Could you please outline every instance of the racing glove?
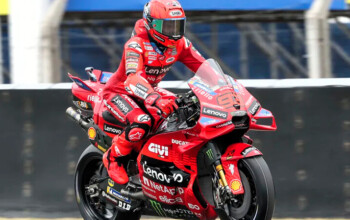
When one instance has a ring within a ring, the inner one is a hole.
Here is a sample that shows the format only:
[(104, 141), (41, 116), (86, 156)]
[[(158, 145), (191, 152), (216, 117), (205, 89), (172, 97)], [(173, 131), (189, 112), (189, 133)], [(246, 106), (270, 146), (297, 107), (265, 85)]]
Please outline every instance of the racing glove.
[(161, 115), (164, 117), (166, 117), (173, 113), (178, 107), (173, 99), (165, 99), (161, 97), (158, 93), (154, 92), (148, 95), (145, 100), (145, 104), (153, 106), (157, 108), (161, 111)]

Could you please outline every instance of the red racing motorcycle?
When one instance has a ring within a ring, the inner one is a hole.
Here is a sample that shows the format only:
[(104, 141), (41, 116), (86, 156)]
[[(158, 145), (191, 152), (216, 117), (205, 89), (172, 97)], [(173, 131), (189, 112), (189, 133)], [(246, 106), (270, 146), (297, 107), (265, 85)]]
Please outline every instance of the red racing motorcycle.
[(218, 217), (225, 220), (252, 219), (263, 220), (272, 218), (275, 202), (273, 181), (270, 171), (259, 150), (252, 145), (253, 141), (245, 134), (249, 129), (260, 130), (276, 130), (275, 119), (271, 112), (261, 107), (259, 102), (238, 82), (223, 72), (215, 60), (209, 59), (201, 65), (194, 77), (188, 81), (190, 92), (178, 96), (177, 102), (179, 109), (167, 118), (163, 118), (157, 114), (158, 109), (148, 106), (143, 106), (152, 116), (153, 123), (152, 132), (142, 144), (141, 150), (128, 155), (122, 162), (127, 169), (130, 181), (124, 185), (119, 185), (109, 178), (102, 162), (102, 155), (110, 147), (113, 136), (120, 134), (123, 128), (103, 104), (101, 92), (106, 82), (112, 74), (91, 68), (86, 69), (90, 79), (85, 81), (68, 74), (74, 82), (72, 88), (74, 107), (67, 108), (66, 113), (86, 131), (91, 143), (82, 154), (77, 165), (75, 177), (75, 193), (80, 211), (84, 219), (140, 219), (142, 215), (187, 219), (214, 219)]

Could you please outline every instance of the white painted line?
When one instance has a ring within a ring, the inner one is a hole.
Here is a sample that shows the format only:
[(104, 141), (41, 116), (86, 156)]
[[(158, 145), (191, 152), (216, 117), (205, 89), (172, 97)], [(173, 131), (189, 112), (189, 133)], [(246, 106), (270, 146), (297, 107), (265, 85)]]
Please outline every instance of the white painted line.
[[(241, 83), (248, 88), (292, 88), (315, 87), (350, 87), (350, 78), (323, 78), (321, 79), (269, 79), (247, 80), (237, 80)], [(44, 83), (46, 84), (0, 84), (0, 90), (35, 90), (58, 89), (71, 89), (72, 83), (66, 83), (50, 84)], [(163, 81), (159, 83), (159, 87), (170, 89), (172, 88), (177, 89), (187, 89), (189, 88), (186, 81)]]

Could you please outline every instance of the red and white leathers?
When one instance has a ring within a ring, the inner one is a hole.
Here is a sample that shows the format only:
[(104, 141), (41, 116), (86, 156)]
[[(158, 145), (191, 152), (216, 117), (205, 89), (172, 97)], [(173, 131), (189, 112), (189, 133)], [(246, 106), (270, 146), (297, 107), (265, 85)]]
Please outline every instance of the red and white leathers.
[(136, 23), (133, 35), (125, 44), (122, 59), (119, 68), (112, 76), (107, 83), (103, 93), (103, 101), (112, 115), (118, 120), (126, 126), (121, 135), (117, 136), (113, 139), (112, 147), (104, 154), (104, 164), (107, 168), (110, 177), (116, 182), (120, 184), (124, 184), (128, 182), (128, 178), (124, 168), (119, 164), (117, 158), (129, 154), (133, 148), (138, 148), (142, 139), (147, 135), (151, 127), (151, 119), (152, 115), (147, 115), (139, 106), (136, 102), (141, 102), (156, 106), (162, 110), (164, 117), (172, 112), (171, 108), (177, 107), (173, 99), (161, 98), (169, 95), (170, 92), (156, 87), (170, 69), (173, 64), (177, 61), (181, 62), (195, 73), (199, 67), (205, 60), (200, 54), (192, 45), (190, 41), (184, 37), (176, 41), (177, 45), (172, 48), (166, 48), (163, 53), (148, 35), (144, 25), (144, 21), (140, 18)]

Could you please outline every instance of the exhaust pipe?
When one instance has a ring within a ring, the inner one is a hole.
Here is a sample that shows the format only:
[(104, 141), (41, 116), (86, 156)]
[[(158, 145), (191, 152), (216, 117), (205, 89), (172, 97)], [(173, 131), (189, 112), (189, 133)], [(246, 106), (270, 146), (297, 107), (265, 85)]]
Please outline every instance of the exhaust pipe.
[(67, 107), (66, 113), (68, 117), (85, 129), (88, 129), (89, 127), (88, 123), (82, 119), (80, 114), (71, 107), (69, 107), (68, 109)]
[(121, 193), (122, 195), (126, 197), (132, 198), (133, 199), (142, 200), (146, 201), (146, 198), (143, 192), (141, 191), (135, 192), (131, 192), (127, 190), (123, 189), (122, 188)]

